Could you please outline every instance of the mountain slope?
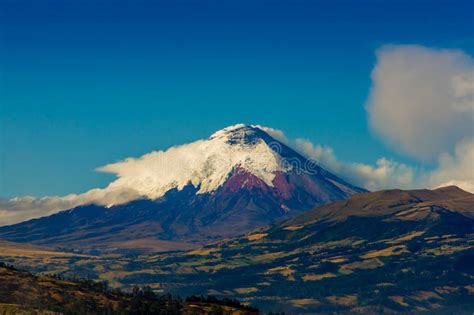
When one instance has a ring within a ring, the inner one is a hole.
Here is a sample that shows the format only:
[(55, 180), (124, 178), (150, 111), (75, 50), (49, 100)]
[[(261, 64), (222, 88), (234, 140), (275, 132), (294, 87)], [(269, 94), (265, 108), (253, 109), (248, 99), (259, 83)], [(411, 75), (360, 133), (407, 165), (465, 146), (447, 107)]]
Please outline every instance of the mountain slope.
[[(300, 312), (347, 312), (380, 313), (429, 311), (433, 313), (468, 313), (474, 311), (474, 196), (453, 186), (432, 191), (424, 190), (407, 191), (393, 190), (354, 195), (347, 200), (333, 203), (307, 212), (296, 218), (275, 226), (255, 231), (245, 236), (213, 244), (191, 252), (145, 257), (134, 262), (136, 270), (132, 273), (114, 279), (125, 285), (136, 283), (160, 283), (163, 288), (184, 294), (199, 292), (235, 297), (249, 302), (266, 310), (285, 310), (291, 313)], [(152, 274), (137, 269), (154, 269)]]
[(241, 234), (253, 229), (296, 215), (315, 206), (346, 198), (350, 195), (364, 190), (351, 185), (320, 167), (273, 138), (259, 127), (253, 126), (236, 125), (217, 132), (208, 139), (162, 152), (156, 152), (138, 159), (121, 162), (104, 167), (106, 171), (116, 172), (120, 177), (105, 189), (110, 194), (132, 188), (141, 198), (124, 204), (98, 205), (84, 205), (46, 217), (0, 228), (0, 238), (18, 242), (27, 242), (87, 250), (125, 250), (129, 248), (150, 251), (177, 249), (187, 249), (193, 246)]
[(20, 271), (0, 263), (0, 314), (42, 314), (47, 315), (56, 314), (138, 314), (212, 314), (217, 310), (224, 314), (239, 314), (244, 315), (258, 314), (257, 310), (248, 308), (235, 301), (204, 300), (197, 298), (188, 299), (184, 302), (169, 296), (158, 296), (148, 289), (147, 290), (135, 289), (133, 293), (124, 293), (114, 290), (108, 290), (105, 282), (96, 282), (84, 280), (74, 281), (62, 279)]

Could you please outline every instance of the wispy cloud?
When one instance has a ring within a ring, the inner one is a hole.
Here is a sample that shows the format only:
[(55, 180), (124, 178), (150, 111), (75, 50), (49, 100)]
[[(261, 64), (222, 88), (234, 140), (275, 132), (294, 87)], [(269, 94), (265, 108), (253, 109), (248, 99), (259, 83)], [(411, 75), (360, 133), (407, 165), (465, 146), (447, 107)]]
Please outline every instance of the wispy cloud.
[(45, 216), (81, 205), (92, 204), (104, 205), (119, 204), (132, 200), (142, 198), (140, 194), (134, 190), (126, 187), (113, 188), (109, 187), (103, 189), (93, 189), (82, 194), (72, 194), (64, 196), (50, 196), (39, 198), (28, 196), (17, 197), (9, 199), (5, 198), (0, 198), (0, 225), (12, 224), (34, 218)]

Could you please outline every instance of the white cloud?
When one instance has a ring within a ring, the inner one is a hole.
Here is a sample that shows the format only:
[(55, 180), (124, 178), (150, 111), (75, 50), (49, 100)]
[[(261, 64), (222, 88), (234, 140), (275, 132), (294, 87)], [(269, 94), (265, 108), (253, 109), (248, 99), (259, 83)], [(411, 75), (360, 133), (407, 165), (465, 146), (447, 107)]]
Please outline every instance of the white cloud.
[(377, 190), (397, 187), (412, 188), (414, 185), (413, 181), (416, 170), (404, 164), (383, 158), (378, 159), (374, 165), (370, 165), (361, 163), (349, 163), (341, 161), (334, 154), (333, 149), (327, 146), (315, 145), (308, 140), (300, 139), (296, 139), (292, 146), (299, 152), (308, 157), (315, 159), (323, 167), (336, 174), (351, 183), (355, 185), (363, 187), (369, 190)]
[(456, 185), (474, 193), (474, 58), (459, 50), (435, 49), (412, 45), (391, 45), (383, 47), (377, 51), (377, 62), (372, 73), (373, 84), (366, 107), (371, 128), (383, 141), (400, 153), (425, 161), (436, 161), (435, 169), (429, 172), (415, 172), (412, 185), (422, 187), (436, 187), (448, 185)]
[(460, 187), (467, 191), (474, 192), (474, 140), (465, 140), (457, 144), (455, 150), (454, 154), (446, 154), (448, 153), (441, 154), (438, 160), (438, 168), (429, 174), (428, 185), (435, 187), (451, 185), (455, 185)]
[(369, 120), (369, 124), (376, 134), (393, 149), (412, 157), (427, 161), (436, 160), (439, 155), (445, 152), (452, 152), (456, 144), (467, 136), (473, 137), (474, 93), (474, 61), (471, 57), (459, 50), (433, 49), (418, 46), (392, 45), (386, 46), (377, 51), (377, 62), (372, 73), (373, 86), (366, 106)]
[(124, 203), (130, 200), (142, 198), (142, 196), (132, 189), (124, 188), (108, 188), (104, 189), (94, 189), (82, 194), (72, 194), (64, 196), (50, 196), (39, 198), (28, 196), (17, 197), (9, 199), (5, 198), (0, 198), (0, 226), (20, 222), (29, 219), (36, 218), (53, 214), (62, 210), (69, 209), (82, 205), (90, 204), (107, 205)]

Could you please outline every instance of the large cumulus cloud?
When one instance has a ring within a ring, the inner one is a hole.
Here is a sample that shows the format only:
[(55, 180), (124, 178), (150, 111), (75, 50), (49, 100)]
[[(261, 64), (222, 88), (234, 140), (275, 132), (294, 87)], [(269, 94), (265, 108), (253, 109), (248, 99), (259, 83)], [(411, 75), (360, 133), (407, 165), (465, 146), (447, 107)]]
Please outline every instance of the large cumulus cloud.
[(383, 47), (377, 51), (377, 62), (372, 72), (373, 85), (366, 107), (370, 126), (382, 141), (400, 153), (405, 154), (421, 161), (435, 161), (435, 170), (416, 174), (416, 180), (412, 185), (428, 187), (435, 187), (452, 184), (474, 192), (474, 58), (459, 50), (437, 49), (411, 45), (392, 45)]
[(393, 149), (412, 157), (428, 161), (436, 160), (440, 154), (453, 151), (457, 143), (473, 136), (474, 94), (474, 61), (470, 56), (459, 50), (433, 49), (420, 46), (389, 45), (377, 50), (377, 62), (372, 73), (373, 84), (367, 106), (369, 125), (378, 136)]

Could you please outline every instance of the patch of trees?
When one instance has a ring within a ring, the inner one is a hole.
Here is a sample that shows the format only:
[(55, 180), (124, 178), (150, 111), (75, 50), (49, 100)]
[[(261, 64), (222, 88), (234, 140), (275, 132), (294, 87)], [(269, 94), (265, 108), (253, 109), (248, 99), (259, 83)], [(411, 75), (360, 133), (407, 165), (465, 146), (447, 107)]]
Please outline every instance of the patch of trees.
[(238, 300), (232, 299), (227, 298), (219, 299), (217, 297), (210, 295), (206, 296), (206, 297), (201, 295), (197, 296), (194, 295), (187, 298), (186, 297), (186, 302), (188, 303), (203, 304), (210, 304), (223, 306), (227, 306), (251, 312), (258, 313), (259, 311), (257, 308), (240, 303)]
[[(223, 307), (228, 306), (251, 313), (258, 314), (258, 309), (241, 304), (239, 301), (226, 298), (222, 300), (212, 296), (193, 296), (184, 300), (179, 297), (168, 294), (156, 294), (150, 286), (141, 287), (134, 286), (132, 290), (125, 292), (119, 289), (111, 288), (106, 281), (99, 281), (77, 278), (67, 278), (57, 274), (45, 275), (52, 280), (56, 280), (51, 288), (55, 292), (61, 292), (61, 298), (57, 299), (48, 294), (41, 293), (29, 300), (30, 304), (26, 306), (36, 310), (44, 310), (69, 314), (83, 314), (100, 315), (105, 314), (109, 315), (116, 314), (121, 315), (129, 314), (133, 315), (150, 314), (168, 315), (181, 314), (188, 303), (203, 304), (209, 308), (211, 312), (198, 312), (202, 314), (224, 314)], [(12, 271), (18, 272), (18, 276), (23, 275), (29, 275), (32, 285), (38, 280), (38, 276), (24, 271), (20, 271), (11, 265), (0, 262), (0, 268), (5, 268)], [(18, 301), (3, 301), (14, 303)]]

